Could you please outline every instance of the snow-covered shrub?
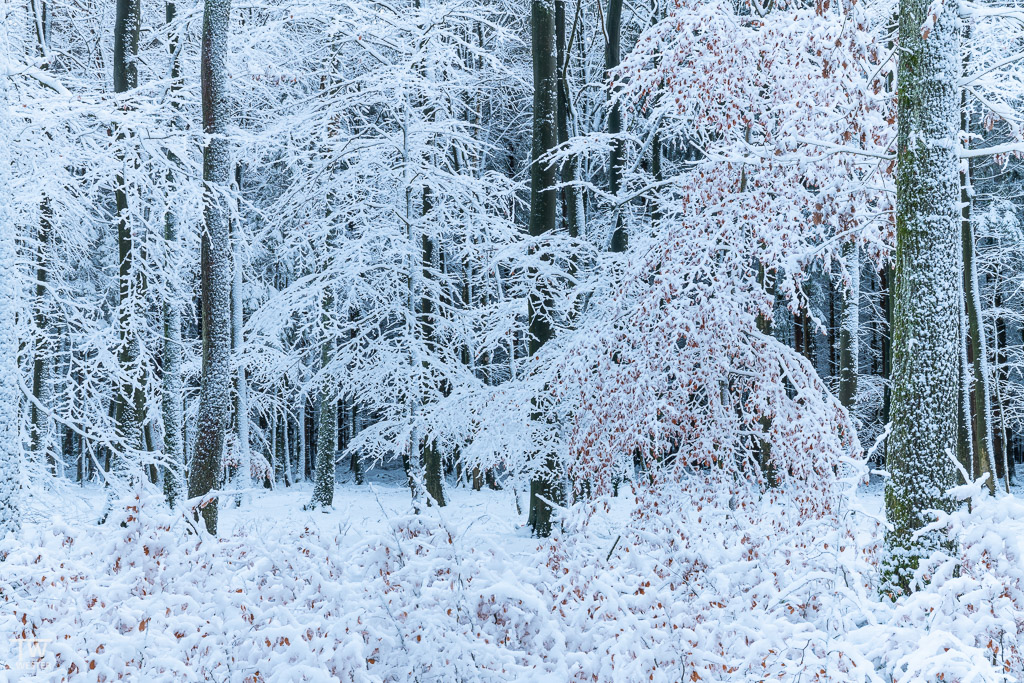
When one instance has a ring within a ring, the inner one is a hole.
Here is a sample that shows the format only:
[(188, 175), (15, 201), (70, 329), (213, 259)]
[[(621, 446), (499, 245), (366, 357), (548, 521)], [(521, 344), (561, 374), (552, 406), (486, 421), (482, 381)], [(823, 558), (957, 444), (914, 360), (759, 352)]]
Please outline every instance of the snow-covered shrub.
[(21, 639), (45, 643), (41, 657), (33, 659), (16, 680), (165, 681), (480, 681), (535, 680), (544, 670), (562, 665), (560, 656), (550, 665), (535, 654), (559, 645), (561, 627), (540, 591), (530, 583), (538, 574), (513, 561), (497, 546), (476, 543), (470, 548), (437, 519), (412, 517), (393, 520), (389, 533), (346, 544), (343, 530), (329, 537), (310, 529), (282, 530), (257, 521), (243, 533), (221, 540), (190, 531), (196, 527), (185, 517), (168, 512), (158, 497), (143, 497), (112, 513), (105, 526), (54, 524), (12, 550), (0, 570), (0, 662), (16, 670)]
[(937, 552), (921, 564), (915, 575), (917, 591), (899, 600), (885, 622), (867, 626), (850, 636), (852, 640), (863, 642), (865, 652), (894, 683), (916, 681), (975, 682), (1018, 681), (1024, 678), (1024, 502), (1013, 496), (992, 498), (980, 481), (953, 490), (959, 500), (971, 503), (950, 514), (939, 513), (935, 522), (921, 532), (944, 529), (955, 544), (955, 552)]
[(720, 498), (720, 492), (696, 476), (680, 487), (662, 487), (636, 498), (630, 524), (620, 536), (600, 542), (588, 527), (602, 516), (570, 515), (571, 524), (553, 546), (550, 562), (557, 580), (551, 600), (565, 626), (566, 637), (581, 654), (573, 680), (601, 681), (874, 680), (870, 660), (844, 639), (873, 597), (877, 547), (867, 526), (857, 527), (848, 508), (817, 518), (804, 517), (784, 496)]

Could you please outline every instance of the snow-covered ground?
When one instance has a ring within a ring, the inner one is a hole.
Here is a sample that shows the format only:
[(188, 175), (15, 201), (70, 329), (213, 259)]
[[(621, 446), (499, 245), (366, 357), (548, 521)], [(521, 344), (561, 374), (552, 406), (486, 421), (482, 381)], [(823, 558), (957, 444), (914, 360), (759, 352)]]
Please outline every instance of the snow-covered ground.
[(0, 681), (624, 681), (888, 681), (1015, 680), (1022, 670), (1017, 640), (1024, 622), (1020, 537), (1024, 537), (1024, 506), (1014, 497), (979, 504), (948, 522), (965, 542), (960, 555), (929, 564), (930, 587), (894, 605), (878, 598), (876, 583), (881, 483), (861, 487), (854, 505), (865, 512), (795, 521), (787, 504), (732, 500), (721, 506), (696, 482), (653, 505), (625, 495), (570, 514), (552, 541), (531, 539), (512, 492), (452, 487), (450, 505), (414, 518), (401, 472), (377, 471), (361, 486), (341, 480), (330, 512), (302, 510), (311, 493), (308, 484), (250, 494), (240, 507), (223, 505), (219, 539), (192, 533), (186, 517), (169, 512), (156, 492), (116, 507), (105, 525), (95, 524), (107, 504), (102, 488), (66, 485), (34, 497), (22, 539), (0, 567)]

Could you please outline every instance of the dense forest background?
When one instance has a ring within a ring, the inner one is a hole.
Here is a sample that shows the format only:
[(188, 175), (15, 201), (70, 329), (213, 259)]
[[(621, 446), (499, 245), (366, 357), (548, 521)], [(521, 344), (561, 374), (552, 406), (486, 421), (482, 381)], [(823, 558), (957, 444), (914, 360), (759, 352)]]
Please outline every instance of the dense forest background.
[[(0, 29), (0, 526), (0, 567), (26, 584), (0, 583), (16, 634), (30, 623), (81, 627), (93, 605), (46, 618), (33, 611), (49, 587), (30, 575), (31, 534), (63, 528), (38, 510), (98, 490), (104, 503), (60, 534), (128, 534), (101, 554), (78, 558), (84, 577), (97, 556), (144, 568), (152, 543), (166, 548), (177, 585), (227, 587), (251, 547), (225, 538), (222, 513), (259, 518), (260, 499), (287, 492), (289, 514), (330, 513), (380, 472), (401, 472), (413, 511), (356, 553), (358, 568), (377, 567), (384, 587), (327, 569), (321, 584), (370, 598), (458, 570), (484, 581), (487, 551), (462, 558), (442, 515), (456, 491), (510, 492), (518, 522), (541, 540), (536, 558), (515, 561), (517, 594), (461, 588), (440, 599), (419, 591), (380, 627), (435, 644), (458, 631), (461, 664), (413, 658), (408, 671), (373, 627), (358, 627), (360, 654), (341, 654), (349, 636), (279, 636), (310, 645), (307, 675), (370, 680), (508, 680), (544, 671), (555, 680), (722, 680), (812, 677), (816, 680), (1019, 680), (1024, 604), (1012, 489), (1024, 452), (1024, 139), (1022, 133), (1024, 10), (1001, 0), (868, 1), (340, 0), (175, 3), (146, 0), (5, 0)], [(220, 654), (201, 664), (145, 664), (116, 647), (102, 661), (103, 674), (259, 680), (288, 677), (265, 660), (278, 644), (270, 635), (242, 674)], [(297, 522), (268, 553), (290, 582), (341, 551), (326, 537), (306, 541)], [(586, 643), (564, 644), (576, 620), (603, 622), (593, 604), (628, 595), (604, 621), (630, 637), (587, 632)], [(97, 660), (69, 651), (46, 656), (68, 676), (93, 674)], [(453, 619), (451, 630), (406, 631), (415, 609)], [(293, 585), (322, 630), (342, 627)], [(470, 613), (505, 630), (485, 638)], [(591, 656), (543, 653), (554, 642)], [(376, 566), (382, 547), (407, 559)], [(141, 634), (152, 617), (148, 606), (131, 625)], [(237, 590), (247, 599), (267, 589), (257, 582)], [(754, 623), (769, 617), (778, 628), (768, 637)], [(626, 562), (631, 546), (654, 564)], [(679, 620), (652, 616), (672, 602)], [(708, 610), (725, 614), (710, 636)]]

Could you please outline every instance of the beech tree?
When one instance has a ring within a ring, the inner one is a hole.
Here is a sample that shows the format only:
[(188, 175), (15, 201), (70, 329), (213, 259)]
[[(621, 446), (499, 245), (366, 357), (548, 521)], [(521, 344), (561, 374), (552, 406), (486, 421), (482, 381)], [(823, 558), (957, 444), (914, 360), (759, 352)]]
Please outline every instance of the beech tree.
[[(227, 65), (227, 45), (231, 0), (207, 0), (204, 6), (201, 79), (202, 83), (203, 129), (208, 138), (204, 149), (203, 162), (205, 228), (202, 234), (201, 266), (203, 334), (202, 376), (195, 449), (189, 473), (188, 492), (190, 499), (205, 496), (221, 484), (222, 460), (231, 401), (231, 303), (232, 259), (227, 210), (224, 193), (229, 181), (231, 169), (230, 142), (227, 137), (229, 109)], [(217, 533), (218, 501), (214, 498), (198, 503), (207, 531), (212, 534)]]
[(899, 8), (899, 57), (897, 79), (896, 242), (893, 304), (891, 433), (887, 442), (887, 464), (891, 477), (886, 486), (886, 514), (891, 527), (886, 533), (884, 566), (887, 585), (894, 592), (907, 591), (920, 560), (943, 544), (939, 532), (919, 533), (928, 520), (928, 510), (953, 510), (954, 502), (946, 491), (956, 483), (957, 422), (959, 335), (949, 333), (960, 328), (960, 198), (959, 157), (960, 103), (958, 80), (961, 72), (959, 2), (947, 2), (933, 11), (924, 0), (903, 0)]

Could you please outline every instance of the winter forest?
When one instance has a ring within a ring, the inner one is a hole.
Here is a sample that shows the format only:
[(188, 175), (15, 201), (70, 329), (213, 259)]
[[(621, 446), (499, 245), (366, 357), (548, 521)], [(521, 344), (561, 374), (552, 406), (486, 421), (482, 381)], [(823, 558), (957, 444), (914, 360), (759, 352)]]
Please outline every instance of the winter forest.
[(1015, 466), (1024, 463), (1024, 3), (998, 0), (0, 0), (0, 681), (690, 682), (989, 683), (1024, 682), (1024, 499)]

